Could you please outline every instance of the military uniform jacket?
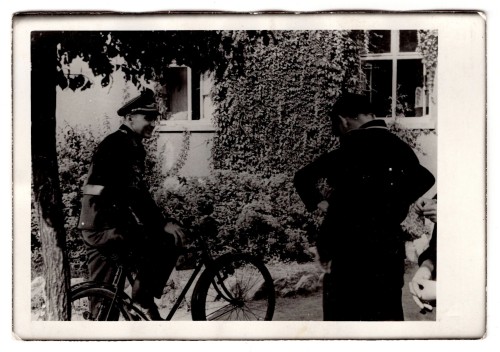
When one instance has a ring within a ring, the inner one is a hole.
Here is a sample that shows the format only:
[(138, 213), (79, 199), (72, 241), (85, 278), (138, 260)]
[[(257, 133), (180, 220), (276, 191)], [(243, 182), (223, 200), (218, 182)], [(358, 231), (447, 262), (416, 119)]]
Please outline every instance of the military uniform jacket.
[(79, 224), (79, 228), (85, 230), (101, 230), (115, 228), (130, 230), (131, 226), (144, 226), (150, 231), (155, 231), (163, 228), (165, 221), (163, 214), (152, 198), (144, 178), (146, 153), (140, 137), (126, 126), (122, 125), (117, 131), (107, 136), (99, 145), (93, 156), (92, 163), (82, 197), (82, 207)]
[(409, 206), (434, 185), (434, 177), (428, 170), (421, 166), (417, 157), (410, 147), (387, 129), (385, 122), (381, 120), (373, 120), (356, 129), (349, 132), (342, 137), (339, 148), (323, 155), (297, 172), (294, 179), (296, 190), (309, 211), (315, 211), (319, 202), (325, 199), (318, 189), (317, 184), (319, 179), (325, 178), (333, 191), (328, 198), (329, 208), (322, 225), (318, 241), (318, 250), (322, 258), (327, 260), (334, 255), (341, 258), (362, 256), (366, 257), (367, 253), (385, 250), (394, 251), (401, 248), (401, 222), (406, 218)]

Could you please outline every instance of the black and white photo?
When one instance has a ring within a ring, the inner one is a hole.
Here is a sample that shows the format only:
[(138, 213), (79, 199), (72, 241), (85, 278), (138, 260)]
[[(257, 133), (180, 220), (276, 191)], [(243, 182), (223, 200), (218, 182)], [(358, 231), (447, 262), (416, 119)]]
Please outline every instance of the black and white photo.
[[(442, 335), (465, 336), (477, 334), (484, 318), (484, 255), (484, 242), (478, 233), (474, 255), (452, 247), (465, 240), (449, 226), (455, 193), (450, 187), (454, 180), (452, 161), (461, 147), (480, 151), (481, 131), (473, 137), (474, 144), (456, 140), (466, 119), (451, 112), (464, 82), (449, 81), (452, 49), (460, 41), (449, 28), (463, 23), (473, 35), (466, 45), (477, 45), (475, 72), (482, 73), (481, 21), (477, 15), (438, 16), (433, 20), (421, 14), (402, 16), (391, 14), (343, 14), (234, 16), (181, 14), (152, 17), (102, 16), (103, 26), (88, 18), (65, 16), (40, 25), (35, 16), (20, 16), (14, 42), (23, 47), (23, 60), (14, 61), (17, 86), (22, 86), (30, 101), (15, 121), (24, 132), (14, 136), (15, 162), (15, 190), (22, 183), (24, 194), (14, 198), (28, 223), (16, 224), (15, 238), (24, 237), (15, 246), (22, 279), (14, 281), (14, 286), (29, 286), (19, 305), (29, 307), (30, 337), (47, 333), (45, 326), (67, 320), (91, 325), (96, 320), (109, 320), (124, 324), (139, 324), (144, 320), (166, 320), (179, 326), (200, 320), (247, 321), (254, 337), (273, 338), (289, 337), (295, 330), (282, 330), (283, 323), (295, 326), (319, 326), (309, 338), (392, 337), (436, 337), (440, 325)], [(462, 278), (453, 274), (457, 256), (478, 266), (467, 292), (477, 304), (463, 315), (458, 333), (449, 327), (457, 313), (453, 288)], [(186, 338), (185, 333), (146, 331), (139, 326), (132, 336), (110, 333), (110, 338)], [(477, 91), (470, 113), (481, 118), (480, 102), (484, 92)], [(61, 334), (72, 339), (93, 337), (90, 330), (80, 335), (71, 328)], [(223, 328), (222, 336), (239, 336), (233, 325), (211, 322)], [(381, 328), (371, 330), (368, 321), (377, 321)], [(20, 90), (15, 89), (14, 104), (20, 102)], [(20, 149), (20, 140), (27, 140), (30, 148)], [(192, 337), (215, 338), (198, 331)]]

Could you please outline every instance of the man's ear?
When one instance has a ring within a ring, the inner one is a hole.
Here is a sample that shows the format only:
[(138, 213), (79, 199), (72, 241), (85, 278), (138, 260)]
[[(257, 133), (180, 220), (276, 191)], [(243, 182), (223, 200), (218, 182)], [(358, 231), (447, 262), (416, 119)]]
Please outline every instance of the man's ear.
[(348, 122), (347, 118), (340, 115), (338, 115), (341, 126), (345, 129), (349, 126)]

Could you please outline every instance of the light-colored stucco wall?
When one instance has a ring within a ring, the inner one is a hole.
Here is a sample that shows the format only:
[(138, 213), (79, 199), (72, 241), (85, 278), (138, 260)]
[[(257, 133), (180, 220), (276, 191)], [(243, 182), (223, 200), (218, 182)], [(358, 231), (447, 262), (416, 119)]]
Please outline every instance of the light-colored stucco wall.
[(159, 149), (163, 151), (165, 157), (164, 162), (164, 171), (167, 172), (173, 168), (181, 156), (182, 150), (187, 143), (189, 148), (185, 162), (179, 172), (179, 176), (209, 176), (211, 167), (210, 164), (211, 152), (212, 148), (213, 132), (204, 132), (196, 131), (188, 132), (188, 135), (182, 132), (160, 132), (160, 136), (158, 141), (159, 145)]
[(418, 140), (419, 143), (424, 153), (417, 153), (421, 164), (429, 170), (436, 178), (436, 182), (432, 188), (427, 192), (427, 196), (433, 196), (436, 194), (437, 190), (438, 171), (437, 162), (438, 151), (437, 148), (437, 135), (434, 133), (426, 135), (422, 135)]
[[(180, 170), (179, 174), (183, 176), (206, 176), (210, 174), (211, 166), (211, 154), (214, 131), (198, 131), (194, 129), (189, 132), (189, 149), (185, 164)], [(164, 170), (166, 171), (172, 168), (178, 159), (186, 139), (185, 132), (181, 131), (164, 131), (160, 133), (159, 145), (165, 156)], [(417, 155), (422, 165), (428, 169), (437, 178), (437, 136), (434, 132), (429, 134), (420, 136), (418, 143), (423, 152), (417, 152)], [(427, 196), (432, 196), (436, 193), (437, 187), (437, 182), (427, 194)]]

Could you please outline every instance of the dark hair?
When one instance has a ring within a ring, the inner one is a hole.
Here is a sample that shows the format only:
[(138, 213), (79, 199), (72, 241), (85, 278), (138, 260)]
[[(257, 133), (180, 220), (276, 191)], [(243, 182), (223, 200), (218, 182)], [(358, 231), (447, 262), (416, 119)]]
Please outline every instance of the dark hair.
[(330, 112), (330, 118), (334, 124), (338, 120), (338, 116), (354, 118), (361, 114), (369, 114), (373, 113), (373, 108), (371, 103), (368, 97), (364, 95), (355, 94), (351, 93), (343, 93), (340, 97), (336, 102)]

